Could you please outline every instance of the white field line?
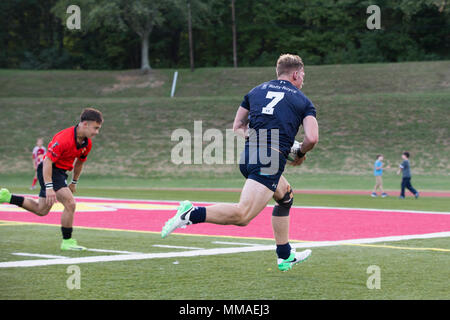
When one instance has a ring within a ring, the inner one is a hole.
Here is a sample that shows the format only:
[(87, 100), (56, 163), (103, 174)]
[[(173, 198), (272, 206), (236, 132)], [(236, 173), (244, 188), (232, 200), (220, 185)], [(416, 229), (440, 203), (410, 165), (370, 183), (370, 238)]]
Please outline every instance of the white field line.
[(218, 244), (233, 245), (252, 246), (258, 246), (261, 244), (251, 243), (235, 242), (216, 241), (211, 242), (214, 244)]
[[(185, 251), (179, 252), (153, 253), (145, 254), (134, 254), (84, 257), (57, 259), (28, 260), (22, 261), (4, 262), (0, 263), (0, 268), (17, 267), (33, 267), (37, 266), (77, 264), (119, 261), (125, 261), (142, 260), (164, 258), (169, 258), (190, 257), (240, 253), (251, 252), (266, 251), (275, 249), (275, 245), (261, 245), (261, 246), (221, 248)], [(416, 239), (425, 239), (446, 237), (450, 237), (450, 232), (442, 232), (438, 233), (422, 234), (417, 235), (395, 236), (374, 238), (333, 241), (323, 241), (299, 243), (290, 244), (294, 248), (307, 248), (333, 246), (353, 244), (364, 244), (380, 242), (389, 242)]]
[(128, 254), (143, 254), (139, 252), (122, 251), (116, 250), (98, 249), (93, 249), (89, 248), (85, 250), (87, 251), (98, 252), (111, 253)]
[(15, 252), (17, 253), (12, 253), (12, 255), (23, 256), (36, 257), (52, 259), (67, 259), (68, 257), (56, 255), (40, 254), (25, 253)]
[(166, 245), (162, 245), (156, 244), (151, 246), (155, 247), (168, 248), (180, 249), (197, 250), (201, 250), (205, 248), (194, 247), (178, 246)]

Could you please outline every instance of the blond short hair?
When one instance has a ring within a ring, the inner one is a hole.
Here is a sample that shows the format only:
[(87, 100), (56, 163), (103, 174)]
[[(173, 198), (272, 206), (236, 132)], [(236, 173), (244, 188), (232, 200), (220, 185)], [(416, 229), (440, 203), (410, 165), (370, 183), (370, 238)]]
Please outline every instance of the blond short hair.
[(282, 76), (280, 75), (288, 74), (293, 71), (296, 71), (300, 69), (303, 69), (304, 65), (302, 59), (297, 55), (287, 54), (283, 54), (278, 58), (277, 62), (276, 69), (277, 76)]

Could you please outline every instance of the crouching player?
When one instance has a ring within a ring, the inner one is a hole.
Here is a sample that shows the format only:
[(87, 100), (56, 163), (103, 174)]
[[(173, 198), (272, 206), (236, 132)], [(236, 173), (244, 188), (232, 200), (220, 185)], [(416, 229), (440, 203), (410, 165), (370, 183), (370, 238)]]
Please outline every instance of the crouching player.
[[(61, 230), (63, 239), (61, 245), (61, 250), (85, 250), (86, 248), (78, 245), (76, 240), (72, 238), (73, 223), (76, 206), (75, 200), (73, 194), (76, 190), (76, 185), (82, 171), (83, 166), (92, 147), (92, 143), (91, 139), (98, 134), (103, 122), (103, 118), (101, 112), (92, 108), (85, 108), (80, 117), (80, 122), (75, 126), (70, 127), (59, 132), (55, 135), (49, 145), (43, 161), (37, 168), (37, 175), (41, 188), (38, 201), (32, 198), (11, 194), (8, 190), (4, 188), (0, 190), (0, 203), (9, 203), (23, 208), (39, 216), (44, 216), (48, 214), (55, 202), (59, 201), (64, 207), (61, 217)], [(71, 184), (67, 186), (67, 171), (73, 171), (72, 180)]]

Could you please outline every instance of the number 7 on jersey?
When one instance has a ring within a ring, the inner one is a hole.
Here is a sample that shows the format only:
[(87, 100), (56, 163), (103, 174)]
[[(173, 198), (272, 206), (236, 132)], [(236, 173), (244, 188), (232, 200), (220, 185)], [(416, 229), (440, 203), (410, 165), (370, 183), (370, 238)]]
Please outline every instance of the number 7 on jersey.
[(265, 106), (267, 107), (262, 108), (262, 113), (264, 114), (273, 115), (274, 108), (280, 100), (281, 101), (284, 97), (285, 92), (280, 92), (268, 91), (266, 97), (268, 99), (273, 99)]

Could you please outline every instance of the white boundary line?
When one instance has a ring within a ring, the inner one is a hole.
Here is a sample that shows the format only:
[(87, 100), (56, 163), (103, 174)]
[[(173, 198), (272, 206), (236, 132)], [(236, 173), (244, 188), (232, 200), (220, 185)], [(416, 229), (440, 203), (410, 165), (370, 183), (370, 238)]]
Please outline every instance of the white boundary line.
[(143, 254), (139, 252), (122, 251), (116, 250), (98, 249), (89, 249), (89, 248), (85, 250), (88, 251), (97, 252), (112, 253), (129, 254)]
[(18, 252), (14, 252), (16, 253), (12, 253), (12, 255), (21, 256), (36, 257), (52, 259), (64, 259), (68, 258), (68, 257), (56, 255), (40, 254), (24, 253)]
[[(0, 268), (23, 267), (29, 267), (55, 265), (72, 265), (87, 263), (109, 262), (116, 261), (130, 261), (165, 258), (207, 256), (213, 255), (265, 251), (276, 249), (274, 245), (261, 245), (259, 246), (253, 246), (233, 248), (220, 248), (197, 250), (193, 250), (178, 252), (154, 253), (144, 254), (110, 255), (72, 258), (31, 260), (6, 262), (0, 263)], [(325, 241), (298, 243), (291, 243), (292, 248), (305, 248), (322, 247), (355, 244), (364, 244), (380, 242), (390, 242), (417, 239), (426, 239), (446, 237), (450, 237), (450, 232), (433, 233), (414, 235), (398, 236), (358, 239), (335, 241)]]
[(156, 244), (151, 246), (154, 246), (152, 247), (169, 248), (180, 249), (197, 250), (201, 250), (205, 248), (193, 247), (181, 246), (165, 245)]
[(251, 246), (259, 246), (260, 244), (255, 243), (251, 243), (235, 242), (218, 241), (214, 241), (211, 243), (215, 244), (219, 244), (232, 245)]

